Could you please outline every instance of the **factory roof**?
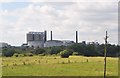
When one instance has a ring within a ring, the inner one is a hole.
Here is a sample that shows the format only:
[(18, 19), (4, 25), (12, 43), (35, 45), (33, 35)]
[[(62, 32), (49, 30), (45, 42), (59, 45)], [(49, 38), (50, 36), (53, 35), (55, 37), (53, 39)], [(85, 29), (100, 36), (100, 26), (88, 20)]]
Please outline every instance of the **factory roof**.
[(30, 32), (27, 34), (44, 34), (44, 32)]
[(49, 41), (45, 41), (48, 42), (63, 42), (59, 40), (47, 40)]

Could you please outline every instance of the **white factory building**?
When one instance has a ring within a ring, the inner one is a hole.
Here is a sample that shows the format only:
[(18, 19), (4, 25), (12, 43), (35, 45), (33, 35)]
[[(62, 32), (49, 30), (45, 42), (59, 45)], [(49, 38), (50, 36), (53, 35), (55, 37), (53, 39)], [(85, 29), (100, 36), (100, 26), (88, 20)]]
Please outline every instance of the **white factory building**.
[(48, 47), (57, 46), (68, 46), (74, 43), (73, 41), (69, 41), (67, 40), (63, 41), (55, 40), (48, 40), (50, 41), (46, 41), (44, 45), (44, 47)]
[[(52, 39), (52, 31), (51, 31), (51, 40), (47, 40), (47, 31), (44, 31), (44, 32), (29, 32), (29, 33), (27, 33), (27, 44), (29, 47), (53, 47), (53, 46), (68, 46), (74, 44), (74, 41), (70, 41), (70, 40), (54, 40)], [(77, 35), (76, 38), (77, 38)], [(77, 39), (76, 40), (77, 40)], [(76, 41), (77, 42), (77, 41)]]
[(44, 32), (31, 32), (27, 33), (27, 42), (28, 46), (33, 47), (44, 47), (44, 43), (46, 42), (46, 31)]

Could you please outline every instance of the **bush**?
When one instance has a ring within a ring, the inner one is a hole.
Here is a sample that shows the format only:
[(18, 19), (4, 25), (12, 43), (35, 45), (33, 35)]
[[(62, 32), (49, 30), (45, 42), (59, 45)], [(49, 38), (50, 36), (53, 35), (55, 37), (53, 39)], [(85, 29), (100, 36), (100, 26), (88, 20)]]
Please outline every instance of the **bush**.
[(52, 47), (46, 48), (46, 52), (51, 55), (53, 54), (57, 54), (61, 51), (64, 50), (59, 46), (54, 46)]
[(33, 56), (33, 54), (32, 53), (28, 53), (28, 56)]
[(79, 55), (79, 53), (77, 52), (73, 52), (72, 56), (73, 55)]
[(66, 50), (64, 50), (60, 52), (61, 59), (62, 58), (68, 58), (69, 56), (69, 52)]
[(10, 57), (14, 55), (15, 51), (16, 50), (4, 49), (2, 52), (2, 56)]
[(58, 53), (57, 56), (60, 56), (60, 53)]
[(33, 53), (34, 54), (39, 55), (37, 54), (41, 54), (45, 52), (44, 48), (36, 48)]
[(26, 55), (24, 54), (19, 54), (20, 57), (24, 57)]
[(19, 56), (18, 53), (16, 53), (12, 56), (18, 57)]

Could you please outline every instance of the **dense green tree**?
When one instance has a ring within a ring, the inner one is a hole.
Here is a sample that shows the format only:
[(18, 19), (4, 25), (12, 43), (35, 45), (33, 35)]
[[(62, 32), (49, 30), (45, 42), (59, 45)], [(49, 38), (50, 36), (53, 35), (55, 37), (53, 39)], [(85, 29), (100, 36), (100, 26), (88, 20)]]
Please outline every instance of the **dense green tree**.
[(71, 47), (69, 48), (73, 50), (73, 52), (78, 52), (79, 55), (84, 54), (86, 50), (86, 45), (85, 45), (78, 43), (76, 44), (74, 44), (70, 46)]
[(3, 48), (2, 51), (2, 56), (10, 57), (14, 55), (15, 51), (14, 49), (8, 48)]
[(109, 44), (107, 46), (107, 56), (114, 56), (112, 57), (117, 56), (119, 48), (118, 50), (118, 46), (113, 45)]
[(88, 56), (94, 56), (99, 55), (97, 53), (96, 46), (93, 44), (88, 44), (86, 47), (85, 55)]
[(34, 49), (35, 50), (31, 53), (38, 55), (39, 54), (41, 54), (45, 52), (44, 48), (38, 48)]
[(64, 49), (61, 48), (63, 47), (57, 46), (52, 47), (47, 48), (47, 50), (46, 50), (48, 54), (57, 54)]
[[(52, 55), (53, 54), (60, 54), (61, 51), (67, 50), (69, 55), (72, 55), (74, 51), (75, 52), (78, 52), (78, 55), (91, 56), (104, 56), (104, 52), (105, 46), (106, 45), (102, 44), (97, 45), (93, 43), (89, 44), (76, 43), (70, 46), (61, 46), (47, 47), (43, 48), (37, 47), (38, 48), (30, 47), (23, 48), (21, 47), (12, 47), (14, 46), (4, 47), (2, 49), (2, 56), (6, 56), (8, 57), (13, 56), (14, 53), (21, 54), (25, 56), (27, 55), (25, 54), (32, 53), (37, 55), (40, 54), (44, 54), (44, 55), (48, 54)], [(108, 44), (107, 47), (107, 56), (114, 57), (120, 56), (120, 52), (119, 50), (120, 46), (118, 45)], [(32, 54), (31, 55), (32, 57)]]

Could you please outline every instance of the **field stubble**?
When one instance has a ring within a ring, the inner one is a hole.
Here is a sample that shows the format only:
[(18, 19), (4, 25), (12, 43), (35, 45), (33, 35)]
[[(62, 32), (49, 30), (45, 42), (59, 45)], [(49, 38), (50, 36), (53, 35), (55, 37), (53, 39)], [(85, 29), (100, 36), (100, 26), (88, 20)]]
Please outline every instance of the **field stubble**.
[[(4, 76), (103, 76), (103, 72), (104, 58), (102, 57), (92, 57), (76, 56), (71, 56), (68, 58), (61, 58), (58, 56), (34, 56), (32, 57), (3, 57), (2, 60), (2, 69), (3, 67), (2, 74)], [(108, 57), (107, 60), (107, 75), (110, 76), (117, 76), (118, 74), (118, 58), (114, 58)]]

